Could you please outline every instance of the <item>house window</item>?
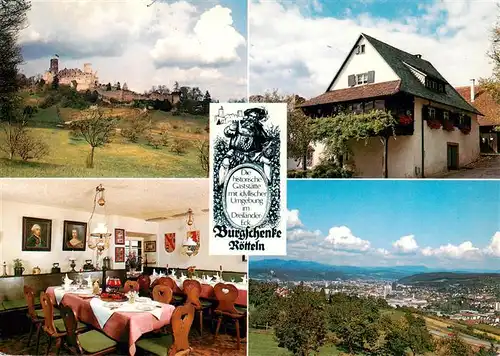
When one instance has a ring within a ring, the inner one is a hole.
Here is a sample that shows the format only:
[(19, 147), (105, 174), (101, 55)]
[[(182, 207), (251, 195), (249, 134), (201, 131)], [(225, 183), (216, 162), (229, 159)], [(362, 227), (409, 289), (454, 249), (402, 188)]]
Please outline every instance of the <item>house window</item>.
[(373, 110), (374, 106), (374, 102), (373, 101), (369, 101), (364, 103), (364, 111), (367, 112), (371, 112), (369, 111)]
[(359, 114), (363, 112), (363, 104), (361, 103), (357, 103), (353, 104), (353, 110), (355, 114)]
[(357, 84), (360, 85), (368, 83), (368, 73), (357, 74)]
[(429, 107), (428, 110), (428, 119), (436, 119), (436, 112), (435, 108)]
[(443, 114), (443, 119), (445, 120), (449, 120), (449, 113), (448, 111), (444, 111)]

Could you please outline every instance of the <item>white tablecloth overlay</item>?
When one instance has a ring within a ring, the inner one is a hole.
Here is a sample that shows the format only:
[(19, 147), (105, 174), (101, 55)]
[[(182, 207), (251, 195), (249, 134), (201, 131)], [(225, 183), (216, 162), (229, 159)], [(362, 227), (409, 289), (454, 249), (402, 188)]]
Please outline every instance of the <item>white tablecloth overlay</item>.
[(90, 302), (91, 307), (94, 314), (101, 328), (105, 328), (104, 327), (106, 323), (115, 312), (144, 312), (149, 313), (154, 316), (158, 319), (160, 319), (162, 314), (163, 309), (155, 307), (152, 311), (143, 311), (136, 308), (137, 305), (142, 304), (137, 302), (135, 303), (121, 302), (119, 308), (114, 309), (110, 309), (105, 306), (105, 302), (98, 298), (93, 298)]
[(69, 289), (67, 290), (62, 287), (55, 287), (54, 289), (54, 293), (56, 300), (57, 304), (61, 304), (60, 303), (66, 293), (88, 295), (93, 294), (93, 291), (89, 289), (85, 289), (73, 290)]

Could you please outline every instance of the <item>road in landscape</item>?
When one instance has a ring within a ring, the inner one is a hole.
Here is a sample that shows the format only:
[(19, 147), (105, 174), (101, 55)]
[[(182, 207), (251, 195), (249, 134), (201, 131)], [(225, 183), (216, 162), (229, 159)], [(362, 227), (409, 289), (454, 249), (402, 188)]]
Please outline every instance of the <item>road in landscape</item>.
[[(469, 344), (480, 346), (490, 347), (491, 343), (488, 341), (482, 340), (465, 334), (459, 333), (459, 336), (461, 339)], [(434, 329), (430, 329), (430, 333), (439, 337), (449, 337), (449, 334), (444, 332), (439, 331)], [(495, 347), (499, 347), (500, 349), (500, 344), (494, 344)]]

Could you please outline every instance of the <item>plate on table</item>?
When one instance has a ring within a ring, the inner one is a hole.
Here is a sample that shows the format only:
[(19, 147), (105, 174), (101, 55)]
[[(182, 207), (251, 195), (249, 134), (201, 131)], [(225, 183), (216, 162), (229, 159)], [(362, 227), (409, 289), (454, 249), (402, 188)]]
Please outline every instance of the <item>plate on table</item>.
[(136, 301), (140, 303), (151, 303), (152, 301), (152, 299), (148, 297), (140, 297), (136, 298)]
[(120, 303), (114, 302), (106, 302), (108, 303), (104, 303), (103, 306), (110, 309), (116, 309), (120, 307), (121, 306)]
[(124, 295), (120, 293), (101, 293), (100, 295), (100, 299), (107, 302), (123, 302), (128, 300), (128, 298)]
[(137, 310), (144, 311), (151, 311), (155, 309), (155, 306), (154, 306), (150, 304), (137, 304), (136, 307)]

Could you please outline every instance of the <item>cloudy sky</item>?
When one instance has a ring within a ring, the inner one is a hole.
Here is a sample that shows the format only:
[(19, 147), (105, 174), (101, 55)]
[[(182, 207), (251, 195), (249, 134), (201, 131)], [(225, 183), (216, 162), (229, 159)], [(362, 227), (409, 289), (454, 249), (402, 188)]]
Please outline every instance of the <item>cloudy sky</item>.
[[(251, 0), (249, 13), (250, 93), (255, 95), (275, 88), (286, 94), (295, 93), (309, 98), (324, 92), (358, 37), (363, 32), (410, 53), (418, 53), (431, 62), (453, 86), (470, 85), (470, 79), (490, 76), (492, 67), (486, 54), (489, 48), (490, 31), (497, 19), (497, 1), (493, 0), (297, 0)], [(272, 21), (267, 15), (272, 13)]]
[(33, 75), (48, 70), (50, 58), (57, 53), (60, 57), (60, 68), (83, 68), (83, 63), (90, 62), (103, 83), (126, 82), (130, 89), (140, 92), (160, 84), (172, 86), (176, 80), (182, 85), (199, 87), (203, 90), (208, 89), (214, 98), (221, 100), (244, 97), (247, 93), (247, 4), (245, 0), (199, 0), (185, 1), (159, 0), (149, 8), (150, 0), (32, 0), (32, 8), (28, 15), (29, 26), (22, 32), (20, 39), (26, 64), (21, 68), (26, 75)]
[(310, 260), (336, 265), (369, 266), (419, 265), (451, 269), (475, 268), (486, 269), (498, 269), (500, 262), (500, 181), (428, 181), (406, 180), (381, 181), (361, 180), (346, 181), (332, 180), (289, 180), (287, 188), (287, 202), (289, 209), (287, 225), (287, 259)]

